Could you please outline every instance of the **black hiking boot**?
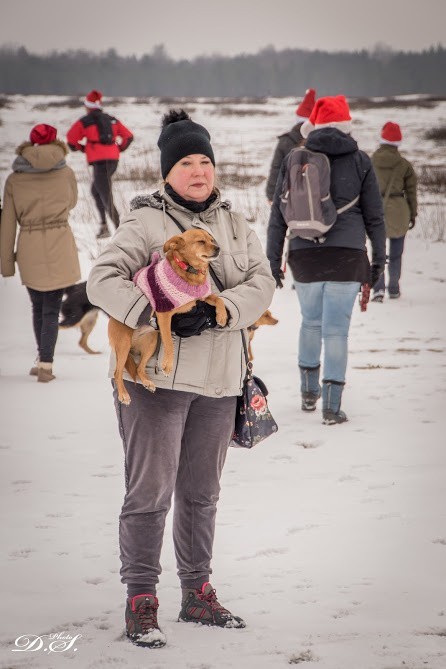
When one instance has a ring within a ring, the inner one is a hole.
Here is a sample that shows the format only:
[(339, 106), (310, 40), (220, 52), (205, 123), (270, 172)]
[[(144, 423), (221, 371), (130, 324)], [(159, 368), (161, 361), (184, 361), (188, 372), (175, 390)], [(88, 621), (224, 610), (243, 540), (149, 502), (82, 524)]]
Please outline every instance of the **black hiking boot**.
[(224, 628), (246, 628), (246, 623), (239, 617), (235, 616), (218, 602), (215, 590), (209, 582), (203, 584), (202, 589), (195, 589), (187, 590), (183, 599), (182, 606), (178, 619), (179, 622), (191, 622), (200, 623), (204, 625), (216, 626)]
[(148, 648), (160, 648), (166, 645), (166, 638), (163, 632), (159, 628), (157, 620), (158, 599), (154, 595), (148, 594), (141, 594), (127, 599), (127, 603), (125, 616), (127, 637), (136, 645)]
[(323, 419), (322, 423), (326, 425), (330, 425), (343, 423), (349, 421), (344, 411), (340, 410), (337, 412), (335, 412), (331, 409), (323, 410)]
[(371, 301), (374, 302), (379, 303), (383, 303), (384, 297), (385, 294), (383, 290), (379, 290), (374, 293), (374, 294)]
[(315, 411), (317, 401), (321, 395), (303, 391), (301, 395), (301, 408), (303, 411), (310, 412)]

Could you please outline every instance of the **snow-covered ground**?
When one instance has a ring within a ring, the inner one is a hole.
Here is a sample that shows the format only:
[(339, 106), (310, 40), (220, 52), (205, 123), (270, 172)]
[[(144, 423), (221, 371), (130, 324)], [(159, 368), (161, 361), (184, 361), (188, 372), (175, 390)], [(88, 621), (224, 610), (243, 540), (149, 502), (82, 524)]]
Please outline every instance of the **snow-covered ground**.
[[(222, 602), (248, 622), (245, 630), (223, 630), (176, 623), (180, 598), (169, 521), (163, 551), (159, 619), (169, 641), (165, 649), (147, 651), (135, 647), (123, 637), (125, 591), (119, 579), (118, 518), (123, 495), (123, 459), (107, 374), (107, 319), (101, 314), (89, 343), (104, 354), (90, 357), (77, 346), (78, 331), (60, 331), (54, 367), (57, 380), (45, 386), (27, 374), (35, 356), (28, 296), (18, 279), (0, 279), (0, 336), (1, 466), (2, 574), (0, 668), (60, 669), (64, 664), (81, 669), (224, 669), (228, 667), (271, 669), (308, 662), (321, 669), (444, 669), (446, 663), (445, 329), (446, 245), (427, 240), (426, 228), (419, 226), (408, 236), (400, 301), (370, 304), (365, 314), (355, 307), (350, 338), (350, 356), (344, 407), (351, 421), (341, 426), (322, 426), (319, 409), (313, 416), (300, 412), (296, 352), (300, 318), (296, 296), (289, 284), (275, 295), (272, 310), (280, 324), (258, 330), (254, 342), (255, 370), (269, 387), (271, 408), (280, 432), (251, 451), (231, 449), (223, 475), (214, 554), (212, 581)], [(217, 159), (237, 162), (243, 154), (258, 174), (266, 173), (276, 135), (292, 125), (292, 100), (270, 100), (268, 107), (276, 116), (217, 116), (208, 105), (195, 104), (195, 117), (210, 129)], [(432, 109), (361, 111), (356, 135), (365, 149), (374, 149), (376, 131), (385, 120), (399, 120), (419, 141), (408, 138), (408, 156), (419, 164), (441, 162), (441, 152), (431, 143), (421, 141), (421, 128), (446, 121), (445, 103)], [(77, 110), (57, 109), (55, 117), (32, 109), (43, 98), (17, 98), (1, 112), (0, 141), (7, 149), (0, 161), (0, 180), (7, 175), (15, 145), (25, 138), (34, 122), (49, 121), (65, 129), (77, 116)], [(71, 218), (81, 254), (84, 279), (99, 248), (93, 239), (96, 228), (83, 155), (68, 158), (80, 178), (80, 201)], [(125, 159), (122, 171), (142, 159), (144, 146), (153, 151), (162, 108), (137, 106), (128, 102), (111, 110), (138, 134)], [(260, 219), (265, 218), (262, 184), (247, 191), (224, 191), (243, 208), (257, 202)], [(117, 183), (121, 213), (137, 188), (129, 181)], [(15, 640), (24, 635), (42, 636), (29, 651), (19, 650)], [(67, 650), (48, 651), (58, 635), (65, 638)], [(260, 237), (264, 240), (265, 226), (256, 224)]]

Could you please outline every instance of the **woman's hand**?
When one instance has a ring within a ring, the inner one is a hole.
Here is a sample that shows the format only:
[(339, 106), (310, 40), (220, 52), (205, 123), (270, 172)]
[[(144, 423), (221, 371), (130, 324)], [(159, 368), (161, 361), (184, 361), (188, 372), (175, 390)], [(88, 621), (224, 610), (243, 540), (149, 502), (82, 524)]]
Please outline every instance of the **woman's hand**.
[(173, 314), (171, 325), (171, 330), (178, 336), (185, 338), (192, 336), (200, 335), (203, 330), (210, 328), (214, 328), (217, 326), (216, 315), (216, 310), (214, 306), (208, 304), (203, 301), (198, 301), (194, 308), (188, 312), (180, 314)]

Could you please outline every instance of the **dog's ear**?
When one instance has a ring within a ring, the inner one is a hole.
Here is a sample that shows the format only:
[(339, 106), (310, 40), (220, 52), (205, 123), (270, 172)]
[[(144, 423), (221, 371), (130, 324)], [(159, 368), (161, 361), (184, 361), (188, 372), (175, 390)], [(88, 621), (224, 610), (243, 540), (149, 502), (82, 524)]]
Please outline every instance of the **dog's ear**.
[(183, 245), (184, 247), (184, 240), (180, 235), (176, 235), (165, 242), (163, 249), (163, 252), (166, 254), (169, 250), (173, 250), (180, 249)]

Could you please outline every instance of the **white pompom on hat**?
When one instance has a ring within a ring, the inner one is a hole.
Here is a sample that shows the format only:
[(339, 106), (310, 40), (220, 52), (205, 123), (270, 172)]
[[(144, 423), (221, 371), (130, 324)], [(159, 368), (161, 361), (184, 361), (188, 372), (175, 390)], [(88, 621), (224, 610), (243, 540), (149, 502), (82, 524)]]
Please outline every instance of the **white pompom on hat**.
[(349, 105), (344, 95), (330, 96), (317, 99), (311, 114), (308, 120), (304, 122), (300, 130), (301, 134), (305, 139), (314, 130), (329, 127), (335, 128), (347, 134), (351, 132), (352, 126)]
[(102, 109), (102, 99), (103, 95), (102, 92), (94, 89), (88, 93), (84, 101), (85, 106), (90, 109)]

